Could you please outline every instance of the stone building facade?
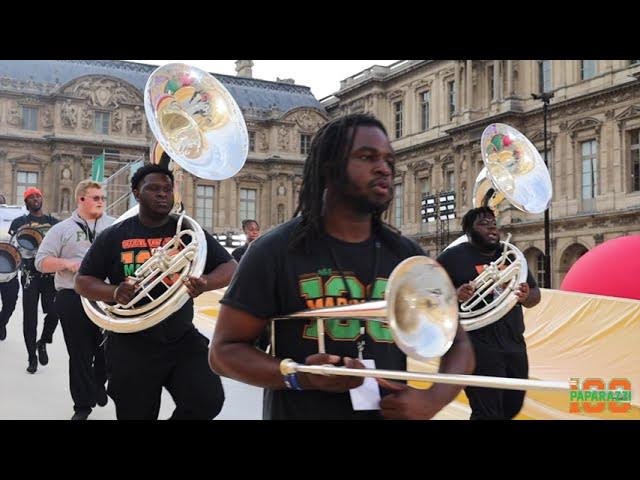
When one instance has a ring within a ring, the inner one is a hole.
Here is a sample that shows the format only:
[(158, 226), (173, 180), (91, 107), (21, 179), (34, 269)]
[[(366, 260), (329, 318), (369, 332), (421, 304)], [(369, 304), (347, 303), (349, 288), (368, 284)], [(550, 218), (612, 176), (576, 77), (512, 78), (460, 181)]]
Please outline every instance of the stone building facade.
[[(542, 102), (532, 98), (532, 93), (553, 92), (547, 116), (547, 152), (553, 188), (550, 221), (552, 288), (558, 288), (567, 271), (580, 256), (600, 243), (619, 236), (640, 233), (640, 60), (405, 60), (386, 67), (374, 66), (342, 81), (338, 92), (320, 101), (331, 117), (358, 111), (373, 113), (386, 125), (397, 155), (396, 197), (387, 213), (387, 221), (418, 241), (433, 255), (438, 254), (435, 223), (422, 224), (420, 210), (421, 195), (455, 190), (458, 218), (472, 206), (475, 180), (483, 165), (480, 149), (481, 134), (489, 123), (506, 123), (522, 131), (543, 154), (543, 125)], [(528, 259), (530, 269), (542, 283), (544, 241), (543, 214), (526, 214), (514, 208), (505, 208), (498, 221)], [(450, 242), (461, 234), (459, 218), (449, 221)]]

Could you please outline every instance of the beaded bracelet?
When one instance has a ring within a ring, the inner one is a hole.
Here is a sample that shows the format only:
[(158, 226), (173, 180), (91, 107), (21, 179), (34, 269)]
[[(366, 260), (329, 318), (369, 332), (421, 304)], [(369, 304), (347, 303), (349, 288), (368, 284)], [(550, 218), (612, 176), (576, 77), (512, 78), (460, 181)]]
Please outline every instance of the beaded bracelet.
[(288, 389), (293, 390), (297, 390), (299, 391), (304, 389), (300, 386), (300, 385), (297, 378), (297, 373), (293, 373), (287, 374), (283, 376), (283, 379), (285, 384)]

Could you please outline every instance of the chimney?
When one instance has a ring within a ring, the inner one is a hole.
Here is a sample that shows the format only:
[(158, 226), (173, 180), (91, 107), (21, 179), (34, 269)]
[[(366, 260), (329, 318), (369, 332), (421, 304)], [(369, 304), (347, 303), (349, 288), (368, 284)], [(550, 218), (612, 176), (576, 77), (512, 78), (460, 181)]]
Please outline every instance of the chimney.
[(252, 78), (252, 72), (253, 60), (238, 60), (235, 62), (236, 68), (237, 76), (242, 77)]

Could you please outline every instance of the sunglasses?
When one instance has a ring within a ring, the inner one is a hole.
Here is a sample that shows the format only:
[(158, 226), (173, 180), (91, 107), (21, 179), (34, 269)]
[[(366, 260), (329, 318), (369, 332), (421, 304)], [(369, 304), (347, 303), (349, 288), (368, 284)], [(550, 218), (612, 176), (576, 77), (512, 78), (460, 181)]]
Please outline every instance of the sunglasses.
[(107, 198), (106, 196), (98, 196), (84, 197), (80, 197), (80, 200), (84, 202), (85, 198), (89, 198), (93, 200), (94, 202), (98, 202), (100, 201), (105, 202)]

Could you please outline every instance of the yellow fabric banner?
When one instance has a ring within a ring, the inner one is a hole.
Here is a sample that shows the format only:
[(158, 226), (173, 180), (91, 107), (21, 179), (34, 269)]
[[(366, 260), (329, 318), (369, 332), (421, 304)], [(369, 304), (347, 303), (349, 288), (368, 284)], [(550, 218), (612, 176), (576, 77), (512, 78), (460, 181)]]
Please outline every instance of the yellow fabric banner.
[[(542, 289), (542, 301), (533, 309), (525, 309), (525, 338), (527, 342), (531, 379), (567, 381), (573, 378), (584, 380), (590, 378), (603, 379), (605, 386), (614, 378), (628, 379), (631, 384), (631, 409), (623, 413), (612, 412), (607, 406), (599, 413), (585, 412), (581, 405), (578, 413), (570, 413), (570, 393), (564, 392), (528, 391), (522, 411), (516, 419), (640, 419), (640, 301), (610, 297)], [(466, 397), (462, 392), (456, 400), (442, 411), (436, 418), (469, 419), (470, 411)], [(438, 361), (424, 364), (410, 360), (408, 370), (436, 372)], [(428, 385), (415, 383), (418, 388)]]
[[(628, 379), (631, 384), (631, 409), (623, 413), (612, 412), (608, 407), (599, 413), (585, 412), (583, 406), (579, 407), (579, 413), (570, 413), (570, 392), (528, 391), (523, 408), (516, 419), (640, 419), (640, 301), (601, 296), (542, 289), (542, 300), (535, 308), (524, 309), (530, 372), (530, 378), (555, 381), (568, 381), (575, 377), (581, 380), (592, 378), (602, 379), (606, 385), (614, 378)], [(207, 292), (196, 299), (196, 315), (195, 322), (198, 327), (213, 332), (223, 290)], [(470, 411), (466, 397), (463, 392), (437, 415), (437, 419), (469, 419)], [(437, 372), (438, 362), (421, 363), (408, 359), (408, 370), (422, 372)], [(410, 382), (414, 387), (425, 388), (430, 384), (422, 382)]]

